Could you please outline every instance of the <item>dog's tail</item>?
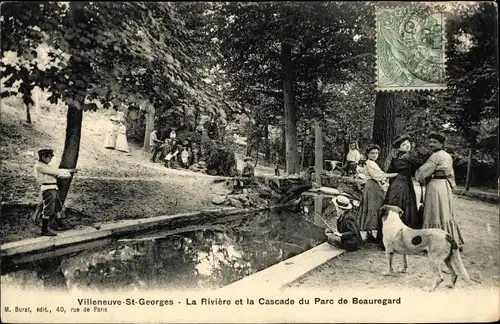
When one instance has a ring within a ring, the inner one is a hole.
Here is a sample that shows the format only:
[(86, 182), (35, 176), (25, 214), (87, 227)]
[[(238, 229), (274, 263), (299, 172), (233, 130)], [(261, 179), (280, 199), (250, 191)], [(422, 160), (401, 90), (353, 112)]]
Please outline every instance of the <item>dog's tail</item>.
[(446, 257), (445, 261), (446, 263), (450, 263), (453, 268), (457, 274), (463, 276), (466, 281), (468, 282), (470, 281), (470, 277), (462, 261), (458, 245), (451, 235), (447, 233), (446, 235), (446, 239), (450, 244), (450, 252), (448, 256)]

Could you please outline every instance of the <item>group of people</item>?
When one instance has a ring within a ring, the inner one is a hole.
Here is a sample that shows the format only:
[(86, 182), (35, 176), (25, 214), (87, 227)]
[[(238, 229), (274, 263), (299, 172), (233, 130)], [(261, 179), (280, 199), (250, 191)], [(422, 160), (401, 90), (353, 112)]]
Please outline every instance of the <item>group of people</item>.
[(158, 130), (154, 129), (150, 135), (150, 144), (152, 155), (150, 162), (155, 163), (158, 156), (161, 161), (163, 159), (165, 167), (173, 168), (175, 164), (177, 164), (184, 168), (188, 168), (193, 164), (198, 162), (200, 158), (200, 151), (198, 145), (188, 139), (182, 142), (177, 140), (177, 135), (175, 129), (171, 129), (168, 137), (164, 139), (160, 139), (158, 135)]
[(113, 116), (109, 118), (111, 123), (109, 126), (108, 131), (105, 138), (104, 147), (107, 149), (112, 149), (123, 152), (127, 153), (129, 152), (129, 148), (126, 133), (127, 133), (127, 129), (124, 122), (122, 118)]
[[(452, 156), (444, 150), (446, 139), (442, 134), (432, 133), (428, 137), (428, 145), (432, 153), (424, 163), (420, 163), (411, 152), (411, 145), (409, 136), (401, 136), (393, 141), (392, 145), (398, 152), (391, 162), (389, 169), (385, 173), (377, 163), (380, 147), (376, 145), (370, 145), (365, 151), (367, 158), (363, 171), (366, 181), (363, 191), (359, 209), (344, 216), (343, 221), (348, 218), (352, 233), (349, 250), (358, 249), (362, 242), (357, 231), (367, 231), (366, 241), (376, 243), (383, 249), (382, 236), (382, 221), (379, 215), (379, 211), (384, 204), (400, 207), (403, 211), (403, 221), (408, 227), (416, 229), (427, 228), (440, 228), (448, 232), (462, 249), (464, 242), (461, 231), (454, 218), (453, 196), (452, 190), (456, 187), (453, 166)], [(416, 195), (412, 179), (413, 175), (420, 184), (423, 208), (418, 208)], [(342, 237), (342, 225), (335, 234), (331, 231), (326, 235)], [(388, 187), (385, 183), (389, 180)], [(375, 237), (373, 231), (377, 232)]]

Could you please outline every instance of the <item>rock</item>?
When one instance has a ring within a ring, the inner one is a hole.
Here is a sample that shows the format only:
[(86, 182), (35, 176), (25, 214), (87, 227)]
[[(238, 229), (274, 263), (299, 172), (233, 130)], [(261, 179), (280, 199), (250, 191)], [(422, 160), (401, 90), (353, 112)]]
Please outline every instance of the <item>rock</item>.
[(233, 197), (228, 197), (229, 201), (231, 206), (238, 208), (243, 208), (244, 205), (243, 204), (241, 201)]
[(213, 198), (212, 203), (216, 205), (220, 205), (224, 204), (226, 200), (226, 196), (221, 196)]

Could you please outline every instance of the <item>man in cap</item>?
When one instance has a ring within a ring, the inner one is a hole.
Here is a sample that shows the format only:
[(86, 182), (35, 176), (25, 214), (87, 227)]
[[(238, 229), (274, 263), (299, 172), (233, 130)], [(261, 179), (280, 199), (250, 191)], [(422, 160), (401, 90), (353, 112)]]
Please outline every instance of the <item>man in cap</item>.
[(41, 187), (41, 191), (43, 200), (42, 221), (42, 227), (41, 236), (56, 236), (57, 234), (49, 230), (49, 221), (55, 221), (57, 228), (64, 227), (61, 218), (62, 204), (59, 197), (57, 182), (57, 178), (66, 179), (71, 178), (73, 173), (77, 172), (77, 169), (58, 169), (49, 165), (54, 155), (53, 149), (47, 148), (39, 149), (38, 151), (39, 160), (35, 163), (34, 170), (35, 176)]
[(337, 246), (348, 251), (355, 251), (361, 248), (363, 240), (360, 231), (360, 227), (356, 220), (356, 216), (352, 209), (353, 207), (349, 199), (345, 196), (340, 195), (335, 198), (332, 201), (336, 208), (337, 214), (337, 230), (327, 229), (324, 231), (327, 236), (327, 241), (330, 245)]
[(245, 164), (241, 172), (241, 176), (237, 177), (235, 177), (235, 179), (233, 183), (233, 188), (235, 189), (239, 189), (244, 188), (246, 184), (250, 183), (253, 179), (255, 175), (254, 172), (254, 168), (252, 164), (250, 163), (254, 160), (252, 158), (247, 156), (244, 159)]

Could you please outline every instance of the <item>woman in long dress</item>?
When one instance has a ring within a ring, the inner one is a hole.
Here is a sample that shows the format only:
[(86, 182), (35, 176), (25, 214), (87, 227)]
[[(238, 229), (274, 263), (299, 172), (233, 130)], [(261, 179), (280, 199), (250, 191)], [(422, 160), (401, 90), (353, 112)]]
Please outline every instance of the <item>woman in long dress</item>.
[(117, 122), (113, 119), (110, 120), (110, 125), (109, 125), (104, 144), (104, 148), (109, 149), (115, 149), (117, 137), (118, 130), (119, 126)]
[(403, 221), (406, 225), (414, 229), (421, 229), (423, 220), (418, 214), (417, 200), (412, 179), (413, 174), (419, 166), (417, 160), (411, 153), (411, 144), (409, 140), (409, 136), (401, 136), (393, 142), (393, 148), (398, 150), (397, 156), (393, 158), (389, 167), (388, 172), (397, 172), (398, 176), (391, 180), (386, 196), (385, 204), (397, 206), (401, 208), (404, 212)]
[(378, 213), (384, 202), (385, 193), (382, 182), (387, 178), (397, 177), (397, 173), (386, 173), (382, 171), (376, 162), (378, 158), (380, 149), (379, 145), (370, 145), (366, 151), (367, 160), (363, 171), (366, 181), (363, 191), (359, 209), (357, 215), (357, 220), (360, 226), (360, 231), (367, 231), (367, 241), (375, 241), (375, 238), (372, 233), (372, 230), (377, 230), (378, 222)]
[(120, 122), (117, 139), (116, 140), (116, 150), (128, 153), (129, 149), (126, 134), (126, 127), (124, 123)]
[[(393, 148), (398, 150), (397, 156), (392, 159), (387, 172), (397, 172), (398, 176), (390, 180), (390, 184), (385, 197), (384, 204), (398, 206), (403, 210), (403, 223), (409, 227), (415, 229), (421, 229), (423, 221), (418, 212), (417, 201), (412, 178), (415, 171), (418, 167), (418, 162), (411, 153), (411, 144), (407, 135), (403, 135), (394, 140), (392, 144)], [(383, 240), (382, 229), (382, 220), (379, 219), (377, 235), (377, 242), (383, 247), (382, 238)]]
[(450, 154), (443, 150), (446, 138), (442, 135), (437, 133), (431, 133), (429, 136), (429, 146), (433, 152), (424, 164), (416, 172), (416, 178), (419, 183), (426, 186), (424, 205), (423, 228), (439, 228), (444, 230), (452, 236), (461, 249), (464, 242), (461, 231), (455, 220), (452, 191), (456, 186), (453, 165), (453, 160)]

